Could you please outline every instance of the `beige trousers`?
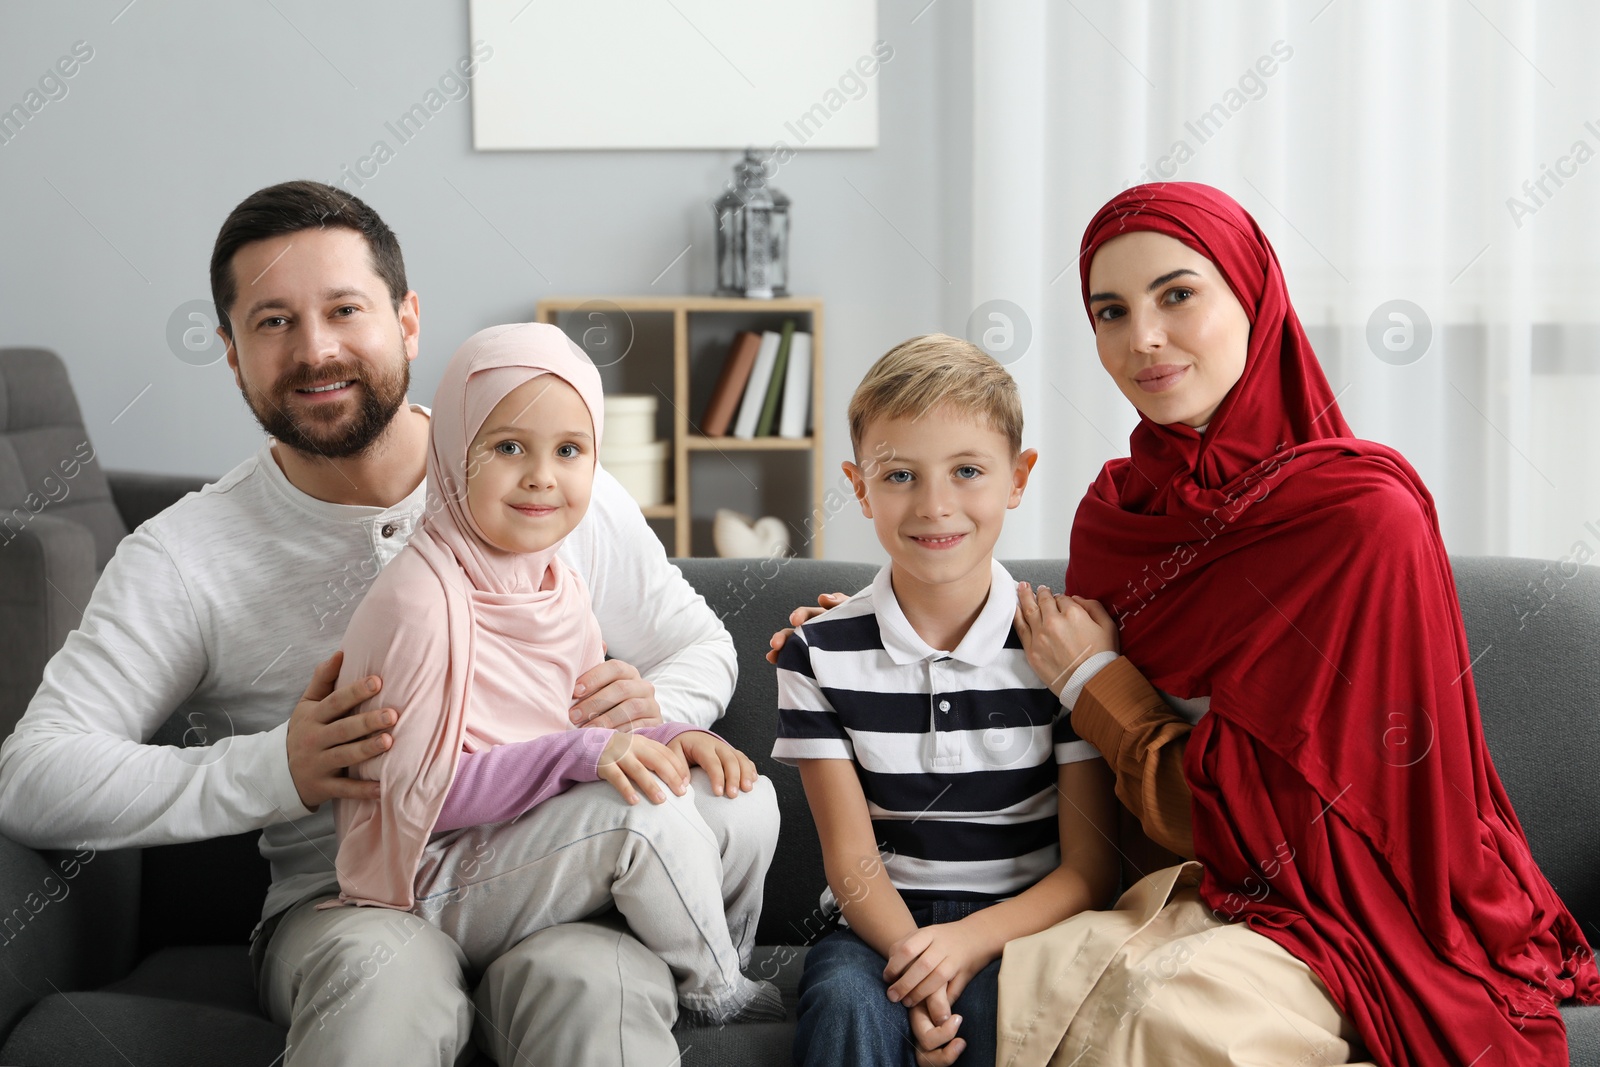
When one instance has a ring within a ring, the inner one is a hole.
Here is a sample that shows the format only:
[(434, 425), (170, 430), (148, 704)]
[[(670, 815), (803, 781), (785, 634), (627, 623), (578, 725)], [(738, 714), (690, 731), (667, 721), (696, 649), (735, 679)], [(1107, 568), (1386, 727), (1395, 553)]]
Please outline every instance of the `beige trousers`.
[(1220, 921), (1198, 898), (1200, 864), (1188, 863), (1151, 874), (1128, 890), (1110, 912), (1087, 912), (1006, 946), (999, 981), (997, 1064), (1009, 1067), (1098, 1067), (1104, 1065), (1163, 1067), (1223, 1067), (1229, 1065), (1296, 1067), (1346, 1063), (1365, 1054), (1354, 1031), (1313, 972), (1293, 955), (1243, 924)]
[[(676, 978), (679, 1003), (724, 1019), (762, 993), (759, 984), (741, 973), (753, 950), (765, 879), (776, 848), (780, 820), (775, 790), (767, 777), (758, 777), (753, 791), (730, 798), (713, 795), (706, 771), (696, 766), (684, 796), (667, 793), (665, 803), (627, 803), (610, 784), (600, 781), (578, 784), (515, 820), (451, 832), (429, 843), (418, 866), (414, 913), (435, 925), (461, 946), (470, 969), (480, 973), (526, 937), (561, 924), (580, 921), (615, 907), (626, 919), (631, 933), (667, 964)], [(738, 832), (731, 832), (728, 819), (741, 815)]]
[(333, 1067), (366, 1064), (448, 1067), (472, 1061), (475, 1043), (504, 1067), (571, 1065), (666, 1067), (679, 1053), (670, 1029), (677, 1012), (672, 976), (665, 963), (632, 937), (618, 914), (550, 928), (527, 938), (488, 967), (474, 994), (467, 989), (463, 952), (448, 936), (415, 915), (378, 908), (315, 909), (323, 898), (311, 898), (292, 909), (277, 929), (263, 973), (261, 996), (264, 1013), (290, 1029), (284, 1063), (291, 1067)]
[[(473, 991), (466, 955), (454, 940), (418, 916), (388, 909), (348, 907), (316, 910), (323, 897), (305, 900), (285, 913), (263, 951), (259, 993), (264, 1014), (290, 1029), (284, 1067), (335, 1067), (370, 1064), (388, 1067), (451, 1067), (474, 1059), (473, 1043), (505, 1067), (673, 1067), (680, 1054), (671, 1030), (678, 1012), (673, 976), (666, 963), (642, 944), (614, 911), (584, 922), (567, 923), (533, 933), (489, 964)], [(764, 872), (778, 833), (775, 794), (765, 778), (760, 792), (729, 798), (713, 796), (700, 768), (693, 769), (693, 805), (724, 855), (759, 849)], [(761, 878), (755, 875), (753, 891), (758, 912)], [(730, 870), (749, 871), (748, 861), (728, 865)]]

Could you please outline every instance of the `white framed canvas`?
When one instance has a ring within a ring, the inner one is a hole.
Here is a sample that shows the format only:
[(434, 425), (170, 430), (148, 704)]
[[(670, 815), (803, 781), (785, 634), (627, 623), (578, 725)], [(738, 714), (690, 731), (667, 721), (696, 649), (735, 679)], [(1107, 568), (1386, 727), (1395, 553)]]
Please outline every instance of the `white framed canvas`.
[(470, 35), (478, 61), (472, 84), (474, 147), (480, 150), (690, 149), (797, 148), (872, 148), (878, 143), (878, 71), (893, 58), (893, 47), (876, 39), (876, 0), (470, 0)]

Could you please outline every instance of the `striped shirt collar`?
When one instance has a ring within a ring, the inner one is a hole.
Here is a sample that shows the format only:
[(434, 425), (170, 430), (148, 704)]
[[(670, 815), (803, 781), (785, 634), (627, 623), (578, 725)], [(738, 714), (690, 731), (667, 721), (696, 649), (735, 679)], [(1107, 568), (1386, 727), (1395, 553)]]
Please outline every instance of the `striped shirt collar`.
[(872, 584), (873, 611), (877, 615), (884, 648), (893, 662), (902, 665), (933, 659), (953, 658), (971, 666), (984, 666), (991, 662), (1004, 647), (1014, 620), (1017, 603), (1014, 580), (998, 560), (991, 559), (991, 586), (985, 606), (955, 650), (948, 653), (934, 648), (921, 638), (906, 618), (893, 592), (891, 581), (891, 565), (886, 565), (879, 571)]

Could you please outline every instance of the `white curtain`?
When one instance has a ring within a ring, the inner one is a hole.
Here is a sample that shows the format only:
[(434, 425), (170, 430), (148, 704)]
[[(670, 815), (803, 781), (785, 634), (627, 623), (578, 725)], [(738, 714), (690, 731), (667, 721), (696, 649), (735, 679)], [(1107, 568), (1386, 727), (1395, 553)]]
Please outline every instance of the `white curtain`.
[(974, 4), (973, 303), (1005, 298), (1024, 308), (1032, 329), (1032, 348), (1011, 366), (1023, 385), (1030, 439), (1043, 453), (1034, 490), (1000, 548), (1008, 556), (1061, 555), (1076, 502), (1105, 459), (1125, 453), (1134, 413), (1099, 367), (1080, 297), (1076, 253), (1084, 226), (1103, 201), (1129, 184), (1162, 179), (1211, 183), (1232, 195), (1256, 218), (1279, 252), (1292, 297), (1356, 434), (1395, 446), (1410, 459), (1434, 494), (1451, 552), (1600, 559), (1600, 288), (1600, 69), (1592, 54), (1600, 12), (1585, 2), (1313, 0), (1294, 4), (1186, 4), (1145, 0), (980, 0)]

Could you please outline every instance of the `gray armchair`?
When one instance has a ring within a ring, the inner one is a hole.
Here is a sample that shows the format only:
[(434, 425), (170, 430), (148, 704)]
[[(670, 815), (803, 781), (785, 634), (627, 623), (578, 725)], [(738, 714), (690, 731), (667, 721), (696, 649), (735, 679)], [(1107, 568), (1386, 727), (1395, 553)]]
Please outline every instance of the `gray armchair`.
[(51, 351), (33, 348), (0, 348), (0, 650), (0, 737), (9, 733), (39, 685), (46, 662), (78, 623), (97, 578), (120, 541), (134, 527), (206, 482), (201, 478), (103, 471), (94, 451), (62, 360)]

